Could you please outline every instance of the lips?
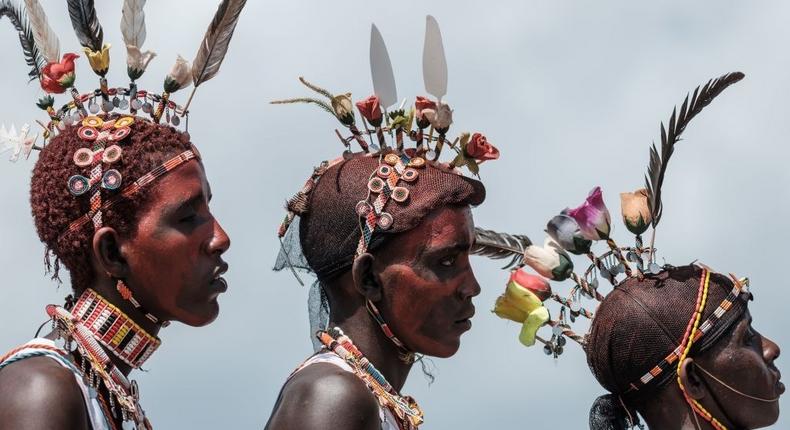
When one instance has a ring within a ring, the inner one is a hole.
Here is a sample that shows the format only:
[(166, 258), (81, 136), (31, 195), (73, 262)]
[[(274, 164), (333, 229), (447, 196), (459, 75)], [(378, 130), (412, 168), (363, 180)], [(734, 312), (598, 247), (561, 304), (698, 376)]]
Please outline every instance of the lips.
[(221, 276), (228, 271), (229, 266), (227, 262), (223, 262), (214, 268), (212, 278), (210, 283), (212, 288), (216, 291), (221, 293), (227, 291), (228, 287), (227, 281)]
[(465, 309), (460, 315), (461, 318), (455, 321), (454, 325), (464, 331), (466, 331), (470, 329), (472, 325), (471, 319), (475, 314), (475, 309), (474, 305), (470, 305), (470, 307)]

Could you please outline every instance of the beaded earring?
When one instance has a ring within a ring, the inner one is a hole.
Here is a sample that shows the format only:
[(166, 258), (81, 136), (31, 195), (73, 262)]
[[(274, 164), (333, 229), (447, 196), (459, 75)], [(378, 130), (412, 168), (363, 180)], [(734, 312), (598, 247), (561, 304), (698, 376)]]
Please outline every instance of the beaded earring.
[(130, 288), (126, 285), (124, 281), (119, 278), (116, 283), (116, 289), (120, 294), (123, 299), (128, 301), (139, 311), (144, 314), (145, 317), (154, 323), (162, 327), (166, 327), (171, 323), (168, 321), (162, 321), (147, 311), (134, 297)]

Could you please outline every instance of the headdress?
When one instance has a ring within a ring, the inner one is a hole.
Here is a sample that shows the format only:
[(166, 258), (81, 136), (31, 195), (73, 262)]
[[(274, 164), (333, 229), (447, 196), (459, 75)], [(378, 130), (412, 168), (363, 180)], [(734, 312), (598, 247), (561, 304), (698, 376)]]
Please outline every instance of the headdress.
[[(24, 125), (18, 134), (14, 127), (0, 129), (0, 151), (12, 151), (12, 162), (24, 155), (26, 159), (33, 150), (45, 150), (47, 141), (70, 126), (74, 126), (85, 147), (75, 149), (73, 156), (76, 172), (65, 185), (74, 196), (90, 194), (91, 210), (71, 224), (70, 230), (77, 229), (90, 220), (96, 229), (102, 225), (102, 212), (118, 198), (135, 193), (162, 174), (199, 155), (195, 150), (187, 151), (172, 159), (131, 184), (124, 184), (120, 173), (110, 167), (122, 157), (124, 141), (131, 132), (130, 126), (136, 121), (166, 122), (178, 127), (185, 116), (188, 130), (189, 100), (184, 107), (170, 100), (171, 94), (194, 83), (194, 88), (216, 75), (227, 50), (229, 42), (245, 0), (223, 0), (202, 41), (192, 65), (180, 57), (164, 80), (163, 91), (159, 93), (138, 88), (137, 83), (156, 53), (141, 50), (146, 37), (144, 0), (124, 0), (121, 28), (127, 53), (127, 71), (130, 81), (128, 87), (109, 87), (106, 77), (110, 64), (110, 44), (104, 42), (103, 30), (96, 13), (93, 0), (67, 0), (68, 8), (73, 28), (92, 69), (99, 77), (99, 88), (83, 94), (76, 87), (75, 62), (80, 56), (74, 53), (60, 54), (60, 40), (50, 26), (41, 4), (36, 0), (25, 0), (26, 8), (13, 5), (10, 0), (0, 2), (0, 14), (9, 18), (17, 29), (27, 64), (32, 68), (28, 75), (33, 80), (38, 79), (45, 94), (36, 104), (49, 115), (47, 121), (36, 121), (42, 126), (43, 144), (36, 145), (38, 134), (30, 136), (30, 125)], [(56, 107), (54, 95), (68, 93), (71, 98), (60, 107)], [(114, 192), (111, 199), (102, 199), (102, 189)]]
[[(74, 214), (74, 219), (60, 234), (60, 239), (90, 223), (95, 230), (103, 226), (103, 213), (120, 202), (138, 193), (166, 173), (200, 156), (194, 147), (174, 156), (137, 178), (122, 178), (124, 147), (131, 144), (135, 122), (167, 123), (177, 128), (185, 117), (185, 129), (188, 130), (189, 100), (184, 107), (171, 100), (171, 94), (193, 83), (195, 88), (216, 75), (226, 52), (245, 0), (222, 0), (191, 65), (179, 56), (169, 74), (164, 78), (163, 91), (159, 93), (139, 88), (137, 83), (156, 53), (142, 50), (146, 35), (144, 0), (124, 0), (122, 12), (121, 30), (127, 55), (126, 69), (130, 80), (128, 86), (110, 86), (106, 77), (110, 64), (110, 44), (105, 42), (103, 29), (98, 19), (93, 0), (67, 0), (71, 21), (84, 55), (99, 80), (98, 89), (81, 93), (76, 86), (75, 62), (81, 56), (75, 53), (60, 54), (60, 40), (50, 26), (42, 5), (36, 0), (25, 0), (25, 6), (15, 5), (9, 0), (0, 3), (0, 15), (8, 17), (17, 30), (27, 64), (31, 69), (28, 75), (32, 81), (38, 79), (44, 94), (35, 104), (47, 113), (48, 119), (36, 122), (42, 127), (42, 143), (37, 144), (38, 137), (27, 124), (18, 130), (13, 126), (0, 128), (0, 152), (11, 151), (11, 162), (29, 156), (33, 150), (46, 151), (50, 141), (61, 133), (77, 136), (79, 144), (69, 148), (68, 158), (73, 161), (73, 172), (62, 185), (76, 198), (89, 201), (88, 210), (82, 214)], [(58, 107), (54, 96), (68, 93), (68, 100)]]
[[(463, 133), (453, 141), (447, 138), (452, 119), (452, 111), (443, 99), (447, 91), (447, 66), (438, 25), (432, 16), (427, 19), (423, 67), (426, 91), (437, 99), (417, 97), (414, 106), (407, 109), (405, 99), (398, 107), (394, 75), (385, 44), (375, 24), (371, 31), (370, 56), (374, 95), (353, 104), (350, 93), (336, 95), (301, 78), (301, 82), (320, 96), (279, 100), (272, 103), (311, 103), (319, 106), (339, 120), (351, 132), (347, 137), (335, 130), (345, 150), (342, 157), (319, 164), (303, 188), (286, 203), (287, 215), (278, 232), (282, 247), (275, 269), (300, 269), (316, 274), (322, 282), (347, 270), (357, 256), (376, 248), (387, 235), (413, 229), (432, 209), (449, 204), (480, 204), (485, 196), (481, 182), (461, 175), (459, 168), (464, 166), (477, 175), (480, 163), (497, 158), (499, 153), (481, 133)], [(313, 287), (311, 317), (313, 329), (326, 329), (328, 311), (318, 284)], [(373, 304), (369, 303), (369, 309), (390, 338), (409, 356), (413, 356), (388, 328)], [(304, 237), (328, 236), (322, 243), (304, 243)], [(449, 163), (439, 159), (448, 149), (455, 154)], [(351, 153), (351, 143), (360, 145), (361, 152)], [(355, 106), (361, 117), (361, 130), (355, 112)]]
[[(601, 189), (596, 186), (580, 206), (564, 210), (549, 221), (546, 228), (547, 238), (542, 246), (534, 244), (525, 236), (515, 236), (479, 229), (474, 252), (494, 258), (510, 258), (507, 268), (513, 268), (505, 293), (497, 299), (494, 311), (498, 316), (522, 323), (520, 341), (528, 346), (540, 341), (546, 354), (557, 358), (562, 354), (568, 338), (585, 347), (591, 368), (605, 387), (615, 394), (635, 393), (646, 386), (662, 384), (671, 379), (676, 366), (690, 353), (713, 343), (743, 312), (750, 297), (747, 279), (717, 275), (704, 265), (679, 267), (656, 264), (655, 232), (663, 211), (661, 191), (669, 160), (682, 133), (693, 118), (727, 87), (743, 78), (743, 73), (735, 72), (709, 81), (686, 98), (678, 110), (674, 110), (666, 128), (662, 122), (660, 151), (653, 143), (644, 188), (621, 195), (623, 223), (635, 237), (635, 246), (621, 247), (614, 242), (610, 214), (604, 202)], [(642, 344), (637, 351), (613, 352), (609, 342), (618, 335), (612, 327), (600, 328), (598, 312), (607, 313), (610, 318), (626, 313), (633, 306), (634, 315), (644, 315), (656, 324), (622, 329), (640, 337)], [(611, 363), (627, 363), (641, 372), (626, 383), (619, 380), (628, 377), (621, 369), (603, 371)], [(587, 256), (592, 262), (582, 275), (575, 272), (571, 254)], [(570, 327), (579, 318), (592, 319), (592, 333), (579, 334)], [(573, 284), (568, 294), (560, 294), (552, 289), (548, 281), (570, 280)], [(676, 320), (683, 310), (677, 338), (666, 338), (672, 333), (669, 315)], [(666, 302), (651, 308), (649, 297), (655, 296), (659, 287)], [(559, 312), (552, 317), (545, 303), (550, 300), (559, 303)], [(701, 406), (690, 401), (695, 411), (709, 421), (714, 420)], [(592, 250), (594, 242), (605, 242), (606, 250), (597, 256)], [(645, 247), (641, 236), (652, 225), (651, 243)], [(612, 284), (613, 288), (608, 294), (598, 286), (601, 278)], [(620, 383), (605, 383), (604, 373), (615, 375)], [(551, 335), (542, 337), (538, 334), (539, 328), (551, 326)], [(532, 268), (537, 274), (528, 273), (524, 266)], [(666, 351), (657, 350), (664, 344), (669, 345)], [(664, 309), (654, 315), (650, 309)], [(603, 302), (597, 310), (592, 304)], [(631, 417), (628, 426), (637, 422)]]

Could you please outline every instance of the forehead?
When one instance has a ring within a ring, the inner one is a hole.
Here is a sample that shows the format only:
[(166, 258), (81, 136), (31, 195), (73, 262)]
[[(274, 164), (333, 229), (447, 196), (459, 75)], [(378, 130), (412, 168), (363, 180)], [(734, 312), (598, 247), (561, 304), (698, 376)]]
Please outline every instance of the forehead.
[(415, 257), (424, 252), (432, 250), (454, 247), (460, 245), (471, 245), (474, 233), (474, 225), (470, 208), (466, 206), (446, 206), (433, 211), (412, 230), (397, 235), (384, 249), (385, 253), (391, 255), (397, 254), (404, 258)]
[(164, 207), (181, 203), (202, 193), (205, 193), (207, 198), (209, 191), (209, 185), (202, 164), (196, 160), (192, 160), (161, 177), (148, 192), (147, 206), (150, 208), (157, 207)]

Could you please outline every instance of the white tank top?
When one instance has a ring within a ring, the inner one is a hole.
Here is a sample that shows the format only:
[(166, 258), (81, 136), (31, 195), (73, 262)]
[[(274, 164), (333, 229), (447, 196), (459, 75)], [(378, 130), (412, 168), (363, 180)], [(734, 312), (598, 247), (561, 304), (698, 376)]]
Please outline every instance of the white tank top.
[(85, 384), (83, 380), (81, 372), (66, 358), (57, 352), (48, 349), (37, 347), (38, 344), (52, 348), (56, 348), (66, 355), (65, 351), (57, 347), (53, 341), (45, 338), (36, 338), (19, 347), (20, 349), (0, 363), (0, 370), (12, 363), (33, 357), (44, 356), (52, 359), (59, 364), (73, 373), (75, 380), (81, 391), (92, 430), (113, 430), (103, 412), (98, 398), (98, 394), (95, 389)]
[[(332, 364), (350, 373), (354, 373), (353, 368), (340, 357), (332, 352), (322, 352), (311, 357), (302, 364), (291, 376), (291, 377), (306, 367), (313, 364), (320, 363), (327, 363)], [(379, 414), (382, 430), (399, 430), (395, 416), (392, 413), (389, 409), (379, 407)]]

